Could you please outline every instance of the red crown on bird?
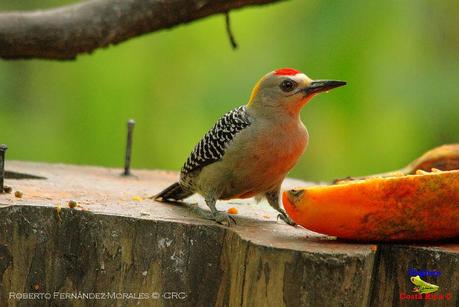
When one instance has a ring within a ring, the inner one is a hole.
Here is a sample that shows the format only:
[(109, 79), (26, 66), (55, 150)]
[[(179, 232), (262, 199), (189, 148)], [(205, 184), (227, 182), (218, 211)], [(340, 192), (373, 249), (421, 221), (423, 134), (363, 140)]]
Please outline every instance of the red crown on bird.
[(289, 68), (283, 68), (275, 70), (274, 74), (277, 75), (292, 76), (302, 72), (295, 69)]

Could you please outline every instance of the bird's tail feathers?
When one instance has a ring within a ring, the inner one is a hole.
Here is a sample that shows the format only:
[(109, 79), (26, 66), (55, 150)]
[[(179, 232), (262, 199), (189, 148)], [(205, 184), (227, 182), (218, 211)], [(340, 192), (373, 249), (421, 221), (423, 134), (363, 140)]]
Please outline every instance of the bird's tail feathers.
[(152, 198), (157, 201), (164, 202), (172, 200), (176, 200), (175, 201), (184, 199), (194, 194), (194, 193), (187, 190), (183, 188), (180, 184), (180, 183), (176, 182), (154, 196)]

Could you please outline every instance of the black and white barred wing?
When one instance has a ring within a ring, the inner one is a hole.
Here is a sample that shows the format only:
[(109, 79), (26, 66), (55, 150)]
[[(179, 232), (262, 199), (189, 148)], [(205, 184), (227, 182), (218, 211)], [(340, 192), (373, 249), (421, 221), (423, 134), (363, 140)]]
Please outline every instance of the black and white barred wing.
[(205, 135), (195, 147), (181, 170), (182, 174), (186, 174), (212, 163), (218, 161), (223, 157), (226, 148), (236, 135), (238, 133), (250, 125), (250, 120), (247, 114), (245, 106), (241, 106), (227, 113), (221, 118), (217, 122)]

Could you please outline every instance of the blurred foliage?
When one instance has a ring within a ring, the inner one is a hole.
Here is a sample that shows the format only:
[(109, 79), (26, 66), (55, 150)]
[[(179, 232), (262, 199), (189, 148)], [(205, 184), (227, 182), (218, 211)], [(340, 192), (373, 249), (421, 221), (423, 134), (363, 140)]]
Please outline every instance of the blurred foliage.
[[(276, 68), (287, 66), (303, 70), (311, 77), (348, 80), (348, 86), (314, 98), (302, 111), (302, 116), (311, 136), (309, 148), (290, 175), (309, 180), (327, 180), (338, 177), (381, 172), (400, 168), (430, 148), (445, 143), (459, 142), (459, 2), (455, 0), (355, 1), (296, 0), (231, 12), (233, 30), (240, 47), (236, 52), (231, 49), (225, 31), (224, 16), (216, 16), (170, 30), (146, 35), (112, 47), (81, 56), (75, 62), (33, 61), (0, 61), (0, 142), (9, 144), (8, 159), (122, 166), (127, 119), (134, 118), (137, 122), (134, 135), (133, 166), (139, 168), (179, 169), (194, 145), (220, 115), (239, 105), (246, 103), (252, 86), (262, 75)], [(63, 1), (4, 0), (0, 4), (0, 10), (18, 10), (63, 5)]]

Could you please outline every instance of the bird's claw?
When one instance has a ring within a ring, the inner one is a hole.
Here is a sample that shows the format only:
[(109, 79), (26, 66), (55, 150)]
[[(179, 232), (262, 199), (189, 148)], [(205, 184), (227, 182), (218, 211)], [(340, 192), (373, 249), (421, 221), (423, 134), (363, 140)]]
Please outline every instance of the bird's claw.
[(230, 215), (225, 212), (219, 211), (214, 212), (210, 212), (199, 207), (200, 206), (196, 203), (197, 204), (188, 204), (188, 205), (192, 212), (201, 217), (208, 220), (212, 220), (220, 224), (225, 225), (229, 227), (232, 223), (236, 225), (236, 220)]
[(213, 214), (214, 221), (215, 220), (217, 223), (230, 227), (232, 223), (236, 225), (237, 224), (236, 221), (233, 216), (230, 215), (224, 212), (218, 211)]
[(189, 203), (188, 206), (194, 214), (195, 214), (202, 218), (210, 220), (213, 220), (213, 216), (211, 213), (211, 212), (205, 210), (199, 207), (200, 206), (196, 203)]
[(296, 226), (297, 225), (290, 217), (289, 218), (285, 212), (282, 212), (278, 214), (277, 219), (281, 219), (283, 221), (287, 224), (292, 226)]

